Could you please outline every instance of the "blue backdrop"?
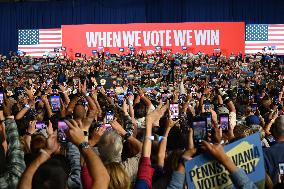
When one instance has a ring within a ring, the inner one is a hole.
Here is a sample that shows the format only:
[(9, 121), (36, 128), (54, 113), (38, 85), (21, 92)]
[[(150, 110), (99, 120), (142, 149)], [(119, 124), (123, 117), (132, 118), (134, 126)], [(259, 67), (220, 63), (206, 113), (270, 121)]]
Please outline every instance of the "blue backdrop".
[(244, 21), (247, 23), (284, 23), (284, 18), (283, 14), (284, 4), (284, 0), (191, 0), (92, 0), (67, 0), (63, 1), (40, 2), (20, 3), (12, 3), (0, 4), (0, 53), (6, 53), (10, 50), (17, 50), (18, 29), (49, 28), (54, 28), (59, 27), (64, 24), (108, 23), (134, 23), (157, 22), (176, 22), (199, 21)]

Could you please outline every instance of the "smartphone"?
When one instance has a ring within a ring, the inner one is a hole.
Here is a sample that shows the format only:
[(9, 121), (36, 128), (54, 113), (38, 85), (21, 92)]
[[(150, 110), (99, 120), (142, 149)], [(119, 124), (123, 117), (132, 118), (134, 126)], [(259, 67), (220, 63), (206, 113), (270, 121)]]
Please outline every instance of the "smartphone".
[(68, 125), (63, 121), (58, 121), (58, 140), (61, 142), (66, 142), (67, 140), (65, 132), (69, 129)]
[(3, 109), (4, 105), (4, 93), (2, 90), (0, 93), (0, 109)]
[(200, 146), (202, 141), (203, 140), (207, 140), (208, 136), (207, 126), (206, 121), (207, 120), (201, 117), (196, 117), (198, 118), (195, 118), (192, 124), (193, 133), (193, 137), (194, 143), (195, 145)]
[(204, 106), (205, 111), (209, 111), (211, 106), (211, 105), (209, 101), (205, 101)]
[(220, 126), (224, 132), (225, 131), (228, 130), (229, 124), (229, 115), (227, 114), (220, 114), (219, 117), (219, 122)]
[(177, 120), (179, 117), (179, 105), (177, 104), (170, 104), (170, 118), (173, 120)]
[(184, 94), (180, 94), (182, 95), (179, 95), (178, 99), (178, 103), (181, 104), (186, 100), (186, 95)]
[(280, 163), (279, 164), (279, 170), (280, 182), (283, 183), (284, 181), (284, 163), (282, 162)]
[(125, 98), (124, 94), (119, 94), (118, 97), (118, 105), (121, 106), (122, 106), (124, 101), (124, 96)]
[(211, 112), (205, 112), (204, 115), (205, 120), (206, 118), (207, 130), (210, 131), (212, 130), (212, 116)]
[(270, 143), (274, 143), (275, 142), (275, 138), (271, 135), (269, 135), (265, 137), (268, 141)]
[(99, 84), (96, 89), (98, 90), (96, 91), (100, 91), (102, 88), (101, 84), (100, 86)]
[(251, 106), (253, 112), (256, 112), (257, 108), (257, 103), (253, 103)]
[(128, 87), (127, 91), (127, 95), (133, 95), (133, 90), (134, 92), (133, 86), (129, 87)]
[(164, 93), (161, 94), (162, 101), (164, 104), (167, 103), (168, 98), (168, 94)]
[(36, 102), (41, 102), (42, 100), (40, 96), (38, 96), (35, 98)]
[(46, 129), (47, 127), (47, 125), (43, 122), (36, 122), (36, 128), (37, 130)]
[(54, 95), (50, 96), (51, 107), (53, 112), (57, 112), (60, 111), (60, 96), (58, 95)]
[(106, 113), (106, 122), (105, 126), (107, 127), (111, 127), (110, 122), (113, 121), (114, 117), (114, 114), (112, 110), (108, 111)]

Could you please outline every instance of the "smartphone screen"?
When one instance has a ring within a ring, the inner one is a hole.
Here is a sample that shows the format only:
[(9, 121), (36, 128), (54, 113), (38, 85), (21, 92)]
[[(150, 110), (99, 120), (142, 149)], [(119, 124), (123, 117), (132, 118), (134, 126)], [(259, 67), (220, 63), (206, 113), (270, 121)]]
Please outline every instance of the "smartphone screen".
[(178, 119), (179, 115), (179, 105), (177, 104), (170, 104), (170, 115), (171, 119), (176, 120)]
[(112, 122), (114, 118), (114, 114), (113, 111), (107, 111), (106, 114), (106, 122), (105, 126), (108, 127), (112, 126), (110, 124), (111, 120)]
[(269, 136), (266, 136), (266, 140), (267, 139), (269, 143), (271, 143), (275, 142), (275, 138), (271, 135), (267, 135)]
[(127, 91), (127, 95), (133, 95), (133, 91), (134, 91), (132, 86), (130, 87), (128, 87)]
[(284, 175), (284, 163), (279, 163), (279, 173), (282, 175)]
[(192, 125), (193, 133), (193, 139), (195, 144), (200, 145), (202, 141), (202, 140), (206, 140), (208, 136), (207, 132), (206, 121), (205, 119), (201, 119), (193, 121)]
[(211, 106), (210, 102), (206, 101), (204, 104), (204, 107), (205, 111), (209, 111)]
[(46, 129), (47, 126), (46, 125), (44, 122), (36, 122), (36, 128), (37, 130)]
[(257, 108), (257, 104), (255, 103), (254, 102), (251, 106), (253, 112), (256, 112)]
[(0, 107), (2, 110), (4, 103), (4, 94), (1, 90), (0, 95)]
[(50, 97), (52, 111), (54, 112), (58, 112), (60, 109), (60, 96), (56, 95), (54, 95)]
[(124, 94), (119, 94), (118, 97), (118, 105), (121, 106), (123, 105), (124, 99)]
[(41, 102), (42, 100), (40, 96), (38, 96), (35, 98), (36, 102)]
[(280, 180), (280, 182), (283, 183), (284, 181), (284, 163), (279, 163), (279, 174), (281, 182)]
[(212, 130), (212, 116), (211, 112), (206, 112), (205, 111), (204, 116), (206, 120), (207, 127), (208, 131)]
[(182, 95), (179, 95), (178, 99), (178, 103), (181, 104), (186, 100), (186, 98), (185, 94), (180, 94)]
[(63, 121), (58, 121), (58, 140), (61, 142), (66, 142), (66, 136), (65, 132), (69, 129), (68, 125)]
[(162, 101), (164, 103), (166, 103), (168, 99), (168, 94), (164, 93), (161, 95)]
[(228, 130), (229, 122), (229, 115), (227, 114), (220, 114), (219, 117), (219, 121), (220, 127), (221, 127), (223, 131), (226, 130)]

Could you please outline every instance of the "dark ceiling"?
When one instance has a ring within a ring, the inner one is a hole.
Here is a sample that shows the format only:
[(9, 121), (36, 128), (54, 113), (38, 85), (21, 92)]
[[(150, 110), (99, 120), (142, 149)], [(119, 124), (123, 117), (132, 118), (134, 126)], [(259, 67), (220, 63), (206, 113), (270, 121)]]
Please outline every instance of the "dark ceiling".
[(21, 2), (39, 2), (52, 1), (56, 1), (54, 0), (0, 0), (0, 3), (6, 3)]

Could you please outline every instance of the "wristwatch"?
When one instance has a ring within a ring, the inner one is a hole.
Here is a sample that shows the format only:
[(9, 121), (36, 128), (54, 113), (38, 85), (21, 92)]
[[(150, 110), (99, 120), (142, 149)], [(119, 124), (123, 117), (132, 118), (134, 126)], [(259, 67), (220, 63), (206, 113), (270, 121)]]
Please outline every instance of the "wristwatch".
[(29, 104), (25, 104), (24, 107), (25, 109), (29, 110), (30, 109), (30, 105)]
[(89, 136), (89, 135), (88, 131), (84, 131), (84, 136)]
[(33, 134), (27, 131), (26, 130), (25, 135), (32, 136)]
[(80, 150), (86, 149), (90, 148), (90, 146), (88, 142), (85, 141), (83, 142), (81, 144), (80, 143), (78, 147), (79, 149)]
[(123, 137), (123, 141), (126, 142), (129, 138), (131, 135), (131, 133), (127, 132)]

